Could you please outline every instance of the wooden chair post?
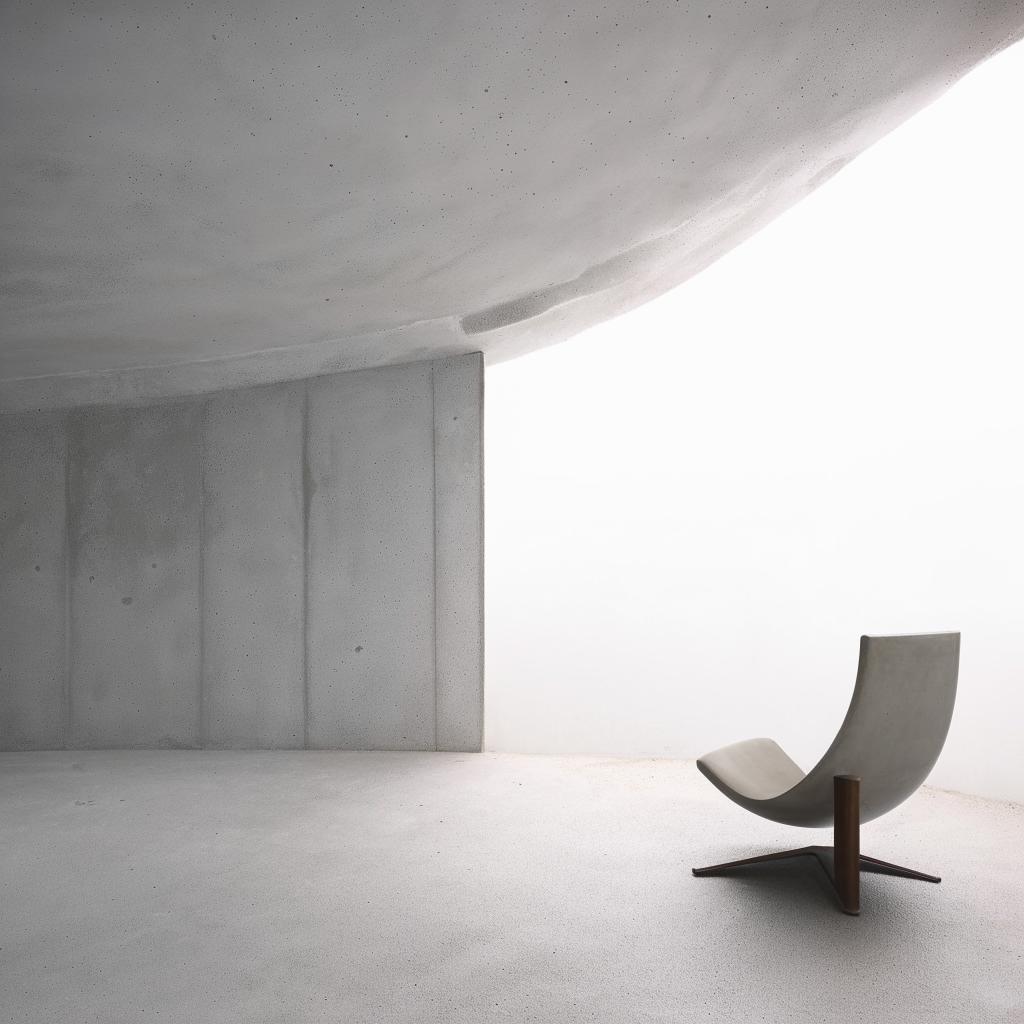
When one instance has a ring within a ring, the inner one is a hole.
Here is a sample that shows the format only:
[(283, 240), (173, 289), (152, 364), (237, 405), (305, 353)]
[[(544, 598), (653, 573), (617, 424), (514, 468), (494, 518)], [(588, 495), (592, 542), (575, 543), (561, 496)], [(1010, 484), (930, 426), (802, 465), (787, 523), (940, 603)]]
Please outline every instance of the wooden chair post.
[(860, 878), (860, 846), (859, 839), (860, 817), (860, 778), (852, 775), (836, 775), (834, 779), (834, 876), (836, 890), (844, 912), (853, 915), (860, 914), (859, 884)]

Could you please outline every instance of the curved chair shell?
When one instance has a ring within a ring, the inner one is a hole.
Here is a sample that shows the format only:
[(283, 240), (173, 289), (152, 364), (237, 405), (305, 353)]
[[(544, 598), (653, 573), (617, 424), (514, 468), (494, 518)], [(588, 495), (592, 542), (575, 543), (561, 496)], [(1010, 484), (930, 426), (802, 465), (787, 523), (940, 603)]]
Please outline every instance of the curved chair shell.
[(783, 824), (825, 828), (833, 823), (833, 777), (853, 774), (861, 779), (860, 821), (866, 822), (889, 811), (911, 795), (925, 780), (943, 747), (951, 719), (957, 687), (960, 633), (861, 637), (857, 679), (849, 710), (833, 743), (815, 767), (805, 775), (774, 741), (762, 737), (734, 744), (697, 759), (701, 772), (730, 799), (755, 814)]

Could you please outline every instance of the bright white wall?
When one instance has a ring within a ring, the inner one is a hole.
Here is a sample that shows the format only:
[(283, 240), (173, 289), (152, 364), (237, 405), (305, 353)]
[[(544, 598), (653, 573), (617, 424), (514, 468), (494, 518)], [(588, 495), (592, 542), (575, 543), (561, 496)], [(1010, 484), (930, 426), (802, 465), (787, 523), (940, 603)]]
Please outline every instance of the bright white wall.
[(727, 742), (762, 734), (774, 736), (806, 769), (823, 751), (841, 720), (852, 688), (860, 634), (960, 629), (963, 635), (959, 699), (947, 747), (930, 781), (936, 785), (1002, 798), (1024, 799), (1024, 144), (1019, 109), (1024, 92), (1024, 47), (995, 58), (740, 249), (673, 293), (559, 347), (489, 368), (487, 375), (487, 747), (496, 750), (692, 757)]

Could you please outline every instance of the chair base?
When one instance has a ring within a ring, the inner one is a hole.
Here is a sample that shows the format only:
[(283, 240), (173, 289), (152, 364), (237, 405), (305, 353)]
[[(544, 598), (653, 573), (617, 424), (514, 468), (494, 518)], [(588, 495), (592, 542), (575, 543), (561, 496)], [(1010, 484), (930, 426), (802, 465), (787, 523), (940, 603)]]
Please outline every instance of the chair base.
[[(838, 880), (835, 865), (835, 849), (830, 846), (807, 846), (802, 848), (757, 856), (706, 867), (692, 869), (693, 875), (700, 877), (726, 874), (733, 869), (769, 862), (811, 856), (817, 860), (831, 882), (842, 910), (849, 915), (859, 915), (859, 885), (854, 899), (850, 899), (849, 889), (845, 897)], [(864, 855), (859, 855), (859, 871), (884, 874), (937, 883), (941, 881), (939, 877)]]
[(832, 884), (842, 910), (849, 915), (858, 915), (860, 911), (860, 872), (880, 873), (938, 883), (941, 878), (860, 854), (860, 778), (852, 775), (836, 775), (834, 779), (834, 846), (809, 846), (793, 850), (753, 857), (693, 870), (694, 876), (705, 876), (725, 873), (732, 869), (756, 864), (805, 856), (813, 856), (818, 860)]

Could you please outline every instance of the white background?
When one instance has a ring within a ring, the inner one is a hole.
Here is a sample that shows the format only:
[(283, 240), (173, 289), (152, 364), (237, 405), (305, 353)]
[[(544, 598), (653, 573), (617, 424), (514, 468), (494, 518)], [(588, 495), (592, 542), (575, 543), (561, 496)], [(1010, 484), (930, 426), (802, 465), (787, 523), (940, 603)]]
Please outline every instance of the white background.
[(1024, 47), (994, 58), (747, 243), (673, 293), (557, 347), (488, 369), (486, 403), (487, 625), (486, 744), (491, 750), (687, 757), (757, 734), (773, 736), (806, 770), (832, 740), (852, 691), (860, 635), (958, 629), (963, 633), (960, 689), (950, 737), (931, 784), (1001, 798), (1024, 798)]

